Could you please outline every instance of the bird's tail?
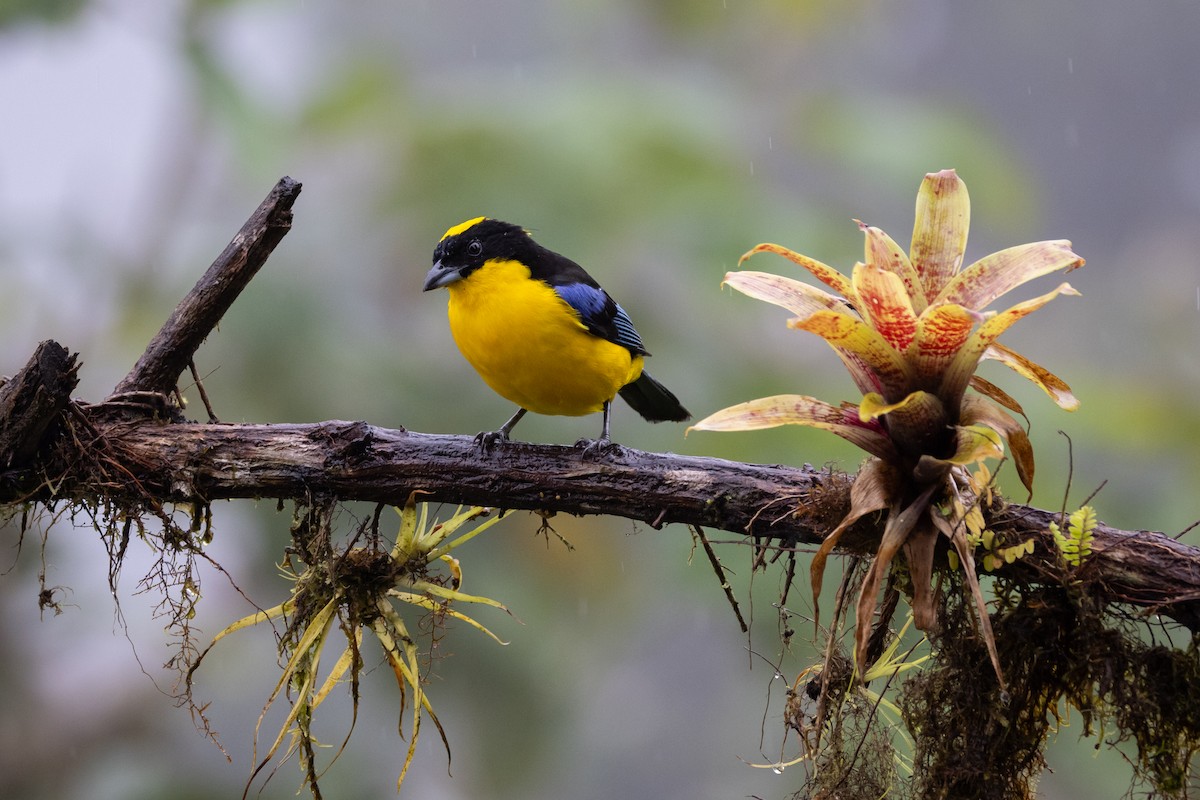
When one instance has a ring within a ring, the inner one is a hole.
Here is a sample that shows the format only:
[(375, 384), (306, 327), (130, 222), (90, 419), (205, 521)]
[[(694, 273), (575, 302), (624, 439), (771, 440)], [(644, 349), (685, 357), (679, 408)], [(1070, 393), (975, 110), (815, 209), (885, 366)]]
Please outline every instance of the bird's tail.
[(689, 419), (691, 415), (680, 403), (673, 393), (643, 370), (638, 379), (620, 389), (619, 394), (631, 407), (647, 420), (651, 422), (671, 421), (678, 422)]

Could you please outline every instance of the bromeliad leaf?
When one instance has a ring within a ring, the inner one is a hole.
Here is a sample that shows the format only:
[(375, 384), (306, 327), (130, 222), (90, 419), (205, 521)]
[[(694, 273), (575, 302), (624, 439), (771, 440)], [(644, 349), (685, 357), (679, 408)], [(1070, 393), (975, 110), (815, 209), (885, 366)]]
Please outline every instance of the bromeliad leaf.
[(844, 532), (857, 521), (868, 514), (884, 510), (892, 505), (899, 481), (895, 469), (889, 461), (881, 458), (870, 458), (864, 463), (851, 487), (851, 508), (836, 528), (827, 535), (815, 554), (810, 566), (810, 577), (814, 615), (814, 625), (819, 624), (819, 596), (821, 591), (826, 562)]
[(892, 443), (882, 425), (860, 419), (857, 407), (847, 405), (833, 406), (821, 400), (801, 395), (779, 395), (746, 402), (717, 412), (692, 426), (687, 430), (730, 431), (761, 430), (788, 424), (804, 425), (831, 431), (866, 451), (884, 458), (896, 457)]
[(976, 325), (985, 319), (983, 314), (956, 304), (946, 304), (929, 307), (918, 319), (916, 332), (905, 356), (912, 361), (917, 382), (921, 385), (936, 389), (948, 365), (967, 341)]
[[(1012, 417), (1000, 408), (978, 396), (968, 396), (964, 401), (961, 419), (964, 424), (975, 425), (998, 432), (1008, 444), (1019, 478), (1031, 497), (1035, 465), (1032, 445), (1023, 427)], [(1003, 448), (998, 440), (995, 444), (998, 450), (992, 457), (999, 457), (1003, 455)]]
[(920, 314), (927, 306), (927, 301), (920, 277), (906, 253), (891, 237), (879, 228), (867, 225), (856, 220), (866, 239), (865, 250), (865, 262), (876, 269), (894, 274), (900, 278), (904, 286), (910, 306), (916, 314)]
[(918, 192), (910, 253), (910, 259), (920, 277), (925, 296), (929, 298), (936, 297), (947, 283), (961, 268), (966, 248), (970, 223), (970, 201), (966, 186), (951, 169), (927, 175)]
[[(999, 361), (1037, 385), (1050, 396), (1059, 407), (1068, 411), (1073, 411), (1079, 408), (1079, 402), (1065, 382), (1044, 368), (997, 342), (993, 342), (985, 351), (983, 358)], [(1015, 408), (993, 394), (979, 390), (1018, 413), (1023, 414), (1019, 406)], [(978, 380), (978, 376), (973, 376), (973, 383)]]
[(875, 265), (861, 263), (854, 266), (852, 277), (857, 299), (856, 307), (873, 329), (890, 345), (897, 351), (903, 351), (912, 341), (917, 328), (917, 316), (904, 282), (899, 275)]
[(774, 253), (787, 259), (809, 271), (812, 275), (830, 287), (837, 293), (848, 299), (852, 297), (853, 293), (849, 279), (835, 269), (821, 262), (776, 244), (761, 244), (741, 256), (739, 260), (739, 265), (757, 253), (766, 252)]
[(1038, 242), (1015, 246), (984, 257), (954, 277), (934, 301), (935, 305), (945, 303), (955, 303), (971, 308), (983, 309), (1005, 293), (1035, 278), (1061, 270), (1069, 271), (1081, 265), (1081, 259), (1072, 252), (1068, 240)]
[(846, 302), (821, 289), (791, 278), (774, 274), (747, 270), (739, 272), (729, 272), (723, 283), (753, 298), (777, 305), (786, 309), (800, 317), (806, 317), (821, 309), (837, 309), (846, 307)]
[(962, 397), (984, 354), (1000, 335), (1018, 321), (1062, 294), (1077, 296), (1077, 292), (1066, 282), (1054, 290), (1041, 296), (1018, 304), (985, 320), (968, 339), (948, 365), (942, 379), (942, 385), (938, 393), (944, 397)]
[[(846, 528), (869, 512), (888, 509), (882, 542), (858, 599), (858, 655), (868, 637), (877, 592), (893, 558), (904, 552), (914, 582), (914, 618), (923, 629), (933, 625), (932, 564), (940, 535), (950, 539), (963, 567), (981, 619), (981, 631), (998, 674), (999, 666), (967, 539), (964, 515), (977, 506), (959, 499), (960, 487), (972, 486), (967, 466), (1002, 457), (1007, 446), (1021, 481), (1030, 490), (1034, 473), (1034, 450), (1025, 429), (1008, 411), (1024, 416), (1021, 406), (1003, 390), (974, 374), (983, 358), (997, 360), (1037, 384), (1066, 411), (1079, 406), (1068, 386), (1047, 370), (999, 344), (996, 339), (1012, 325), (1059, 296), (1079, 294), (1068, 284), (998, 312), (986, 306), (1029, 280), (1060, 270), (1072, 270), (1085, 264), (1064, 239), (1015, 246), (983, 257), (963, 270), (970, 219), (970, 199), (965, 185), (952, 169), (926, 175), (918, 192), (911, 245), (907, 254), (883, 230), (858, 222), (865, 238), (864, 262), (855, 265), (850, 278), (817, 261), (776, 244), (760, 244), (741, 258), (768, 251), (793, 261), (845, 300), (796, 280), (754, 272), (730, 273), (725, 282), (753, 297), (784, 307), (796, 315), (787, 326), (819, 335), (836, 351), (862, 395), (861, 402), (834, 405), (801, 395), (783, 395), (747, 402), (715, 413), (693, 427), (702, 430), (747, 430), (795, 423), (826, 429), (846, 438), (872, 455), (854, 481), (850, 512), (825, 540), (812, 563), (813, 592), (819, 591), (827, 557)], [(943, 517), (939, 507), (953, 509)]]
[(826, 340), (843, 358), (844, 363), (853, 364), (852, 376), (863, 391), (881, 391), (885, 397), (898, 399), (908, 393), (906, 389), (911, 383), (909, 365), (881, 334), (861, 319), (848, 313), (836, 311), (818, 311), (806, 318), (789, 320), (788, 327), (817, 334)]

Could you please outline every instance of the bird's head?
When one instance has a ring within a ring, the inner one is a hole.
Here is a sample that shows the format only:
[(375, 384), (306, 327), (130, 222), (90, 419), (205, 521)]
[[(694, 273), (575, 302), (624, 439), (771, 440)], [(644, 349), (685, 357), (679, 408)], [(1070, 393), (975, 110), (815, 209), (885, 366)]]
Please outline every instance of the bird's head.
[(433, 266), (424, 279), (423, 291), (427, 291), (446, 286), (465, 278), (488, 261), (519, 258), (523, 248), (528, 247), (532, 242), (527, 232), (519, 226), (491, 218), (477, 217), (451, 227), (443, 236), (436, 247), (433, 256)]

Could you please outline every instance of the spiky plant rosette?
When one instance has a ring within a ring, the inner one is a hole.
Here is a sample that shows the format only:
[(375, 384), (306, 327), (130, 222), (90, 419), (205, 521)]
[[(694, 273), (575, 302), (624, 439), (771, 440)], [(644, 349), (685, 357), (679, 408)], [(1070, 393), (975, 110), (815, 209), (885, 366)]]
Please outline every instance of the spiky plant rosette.
[(919, 188), (911, 247), (907, 253), (881, 229), (858, 223), (866, 238), (865, 255), (849, 277), (825, 264), (776, 244), (761, 244), (746, 253), (739, 263), (763, 251), (781, 255), (809, 272), (833, 292), (788, 277), (747, 270), (727, 273), (724, 284), (794, 313), (788, 327), (821, 335), (839, 356), (862, 395), (860, 402), (834, 405), (809, 396), (790, 394), (761, 398), (718, 411), (692, 427), (697, 430), (738, 431), (797, 424), (829, 430), (871, 454), (851, 486), (851, 510), (823, 542), (810, 565), (815, 609), (827, 558), (846, 529), (866, 513), (888, 512), (879, 547), (863, 583), (856, 611), (856, 661), (861, 675), (870, 665), (864, 663), (878, 592), (895, 558), (902, 552), (911, 578), (913, 614), (918, 627), (930, 632), (936, 625), (935, 599), (931, 586), (934, 555), (939, 536), (946, 536), (957, 554), (980, 612), (981, 628), (998, 675), (1000, 671), (962, 515), (972, 505), (960, 495), (969, 484), (967, 466), (1009, 454), (1023, 485), (1031, 492), (1035, 461), (1030, 439), (1013, 414), (1025, 414), (1010, 395), (975, 374), (982, 360), (998, 360), (1043, 389), (1063, 410), (1074, 410), (1079, 404), (1062, 379), (996, 341), (1010, 326), (1060, 295), (1079, 294), (1068, 284), (999, 312), (985, 309), (1007, 292), (1035, 278), (1084, 265), (1066, 240), (1034, 242), (995, 252), (963, 268), (971, 208), (966, 187), (953, 169), (927, 175)]
[[(339, 550), (330, 539), (329, 509), (318, 509), (297, 522), (296, 553), (305, 564), (298, 571), (289, 560), (280, 566), (293, 587), (288, 600), (245, 617), (224, 628), (192, 663), (186, 675), (189, 698), (193, 675), (212, 648), (229, 634), (261, 624), (286, 623), (277, 640), (284, 669), (258, 720), (261, 727), (270, 708), (283, 696), (290, 709), (264, 757), (258, 758), (258, 726), (255, 737), (255, 768), (250, 782), (282, 752), (281, 761), (296, 753), (313, 797), (320, 798), (319, 779), (343, 751), (357, 719), (364, 634), (375, 637), (400, 689), (400, 713), (411, 707), (408, 746), (397, 782), (398, 792), (415, 755), (423, 716), (433, 721), (449, 756), (449, 742), (423, 686), (428, 676), (419, 647), (420, 627), (429, 623), (438, 631), (449, 618), (461, 621), (505, 645), (491, 630), (454, 606), (473, 604), (509, 610), (496, 600), (462, 592), (462, 566), (451, 552), (498, 522), (503, 517), (484, 507), (460, 508), (446, 521), (430, 519), (427, 505), (419, 502), (415, 491), (400, 512), (401, 524), (394, 546), (389, 550), (348, 544)], [(353, 705), (350, 730), (326, 767), (317, 768), (316, 750), (322, 746), (312, 730), (317, 711), (334, 690), (348, 684)], [(336, 662), (321, 676), (320, 662), (336, 628), (344, 634), (344, 647), (338, 641)]]

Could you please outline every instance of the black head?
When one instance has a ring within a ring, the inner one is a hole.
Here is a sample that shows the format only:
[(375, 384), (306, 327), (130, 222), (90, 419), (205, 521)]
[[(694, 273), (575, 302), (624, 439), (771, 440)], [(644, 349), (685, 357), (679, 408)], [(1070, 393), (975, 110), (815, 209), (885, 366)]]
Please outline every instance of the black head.
[(505, 260), (512, 259), (528, 261), (532, 253), (537, 247), (524, 229), (513, 224), (480, 216), (450, 228), (436, 246), (433, 256), (433, 267), (426, 276), (424, 287), (426, 291), (444, 286), (464, 278), (490, 260)]

